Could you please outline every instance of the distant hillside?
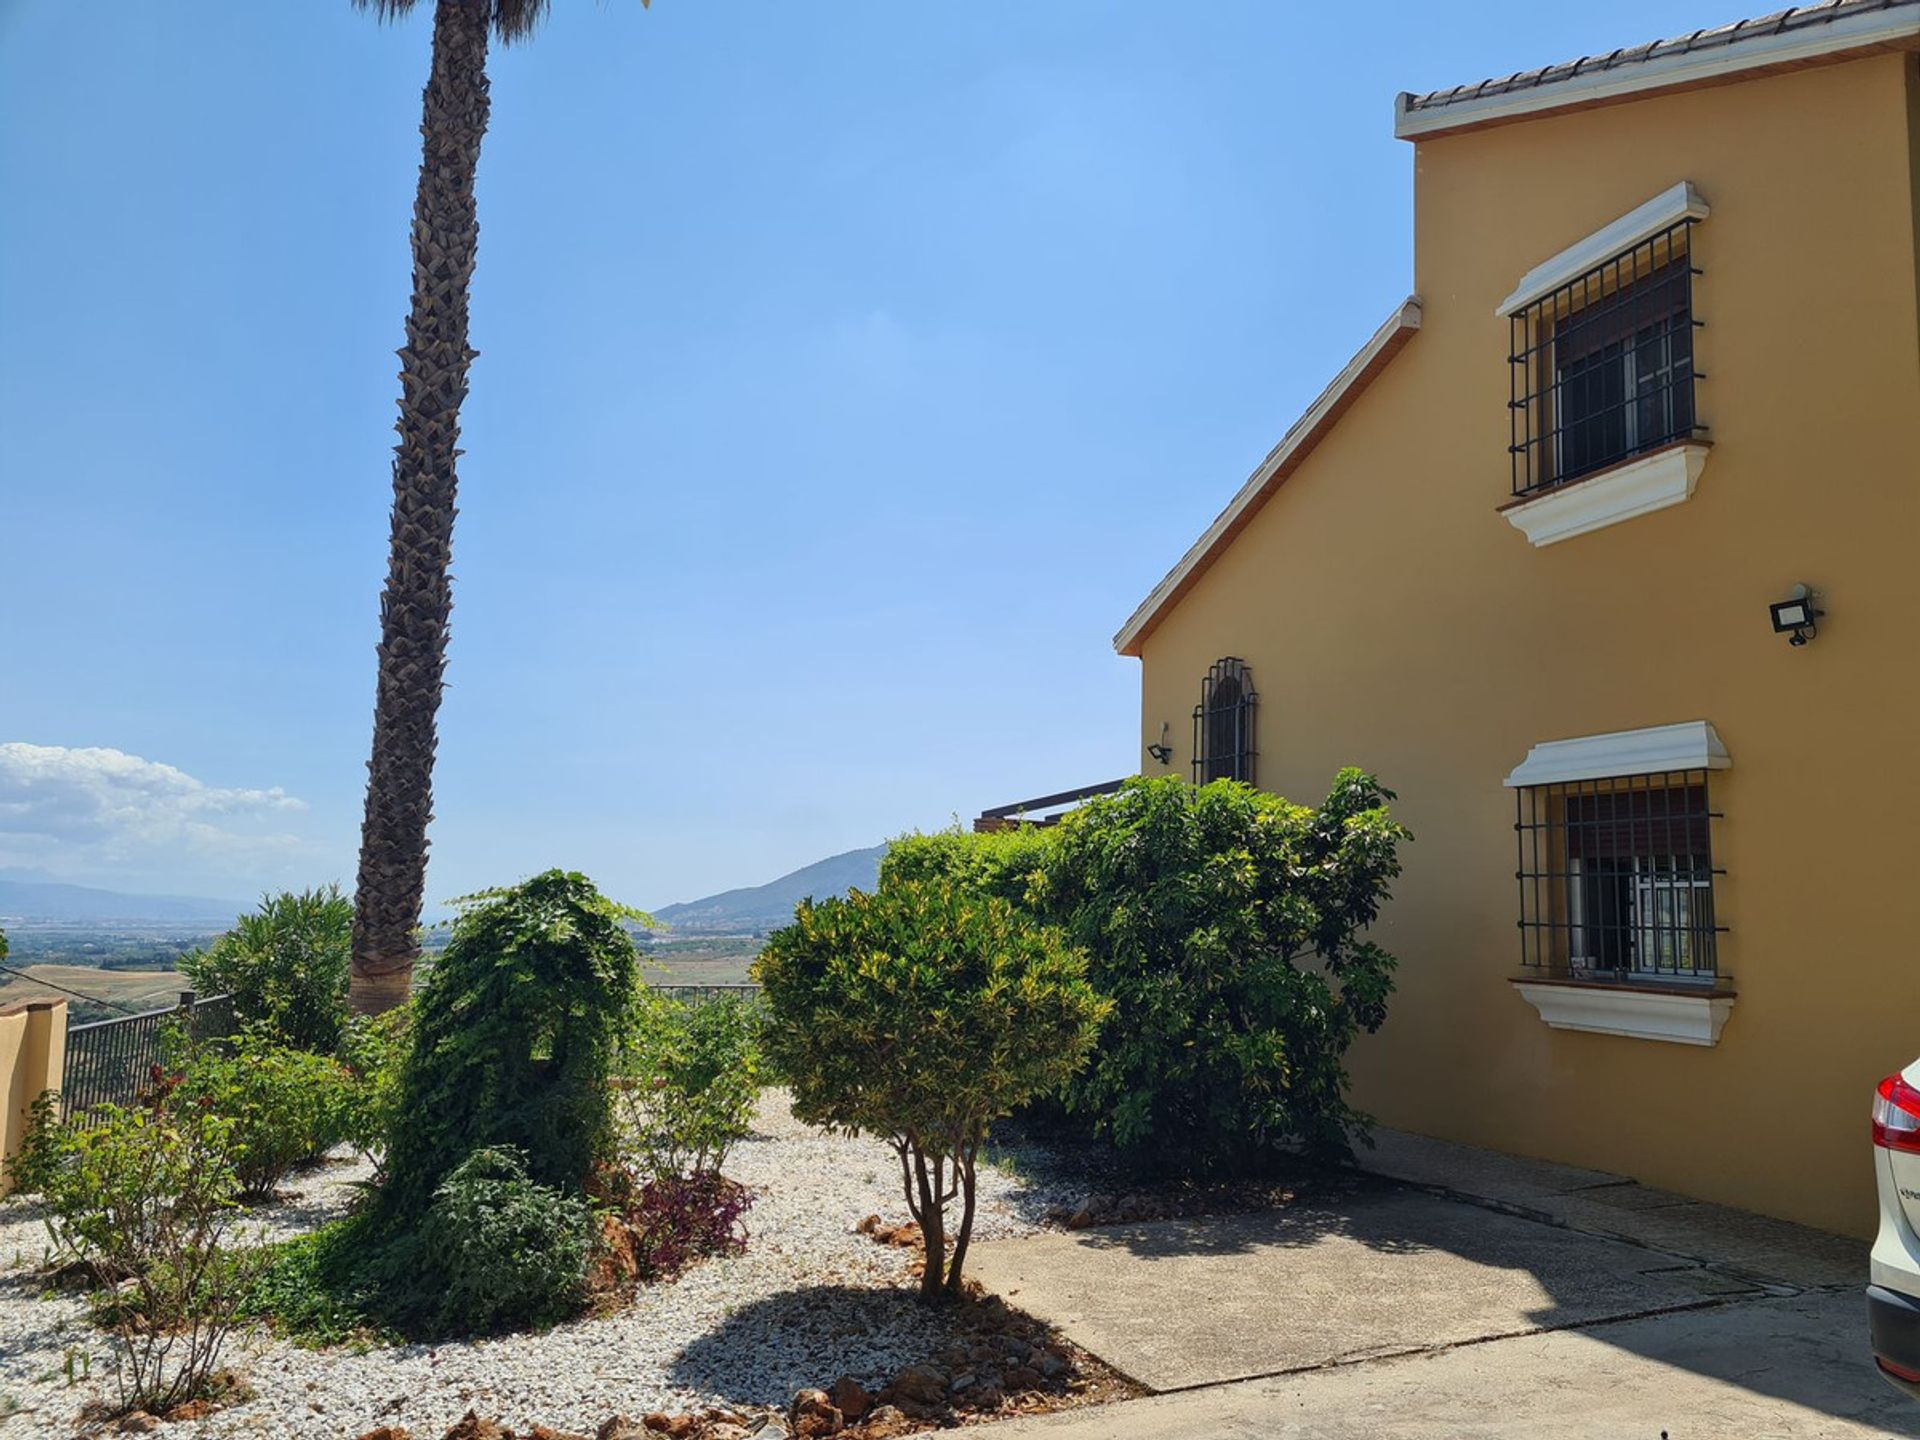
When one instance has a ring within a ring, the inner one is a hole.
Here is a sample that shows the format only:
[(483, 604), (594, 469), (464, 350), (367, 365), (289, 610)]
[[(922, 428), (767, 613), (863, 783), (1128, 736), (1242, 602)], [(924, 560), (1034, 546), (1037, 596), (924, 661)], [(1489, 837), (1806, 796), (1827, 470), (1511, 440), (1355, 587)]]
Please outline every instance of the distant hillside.
[(197, 897), (131, 894), (67, 884), (0, 878), (0, 917), (51, 922), (125, 921), (130, 920), (205, 923), (225, 928), (248, 906), (234, 902)]
[(789, 922), (798, 901), (809, 896), (816, 899), (843, 894), (850, 886), (870, 890), (877, 884), (878, 866), (887, 846), (882, 845), (829, 857), (760, 886), (730, 890), (698, 900), (666, 906), (652, 913), (675, 931), (737, 934), (776, 928)]

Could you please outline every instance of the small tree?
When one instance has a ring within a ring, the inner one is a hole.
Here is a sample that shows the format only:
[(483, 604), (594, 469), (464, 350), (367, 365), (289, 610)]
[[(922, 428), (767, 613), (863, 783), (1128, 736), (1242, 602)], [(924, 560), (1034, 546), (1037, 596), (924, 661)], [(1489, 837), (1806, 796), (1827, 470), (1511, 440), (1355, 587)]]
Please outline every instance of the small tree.
[(1094, 1130), (1150, 1168), (1205, 1173), (1257, 1168), (1286, 1142), (1337, 1155), (1368, 1121), (1347, 1104), (1344, 1054), (1358, 1032), (1376, 1030), (1384, 1020), (1396, 960), (1363, 936), (1400, 871), (1398, 845), (1412, 837), (1388, 813), (1392, 794), (1361, 770), (1338, 773), (1326, 802), (1316, 810), (1229, 780), (1196, 787), (1176, 779), (1140, 780), (1069, 815), (1054, 831), (1029, 892), (1037, 909), (1088, 951), (1093, 986), (1116, 1007), (1092, 1063), (1067, 1089), (1068, 1107), (1088, 1117)]
[(423, 1216), (441, 1182), (477, 1148), (505, 1146), (522, 1154), (533, 1183), (577, 1194), (593, 1162), (614, 1154), (610, 1079), (635, 997), (639, 965), (626, 922), (649, 918), (604, 897), (583, 874), (551, 870), (513, 887), (465, 898), (449, 944), (416, 1000), (411, 1049), (402, 1071), (381, 1199), (382, 1214), (404, 1226)]
[(319, 889), (264, 897), (256, 910), (239, 918), (233, 927), (206, 948), (182, 955), (177, 967), (202, 994), (232, 993), (237, 1018), (244, 1023), (267, 1026), (283, 1045), (317, 1053), (331, 1053), (338, 1043), (346, 1016), (353, 908), (335, 885)]
[[(1024, 920), (1004, 901), (942, 880), (883, 884), (877, 893), (800, 904), (793, 924), (773, 934), (755, 967), (770, 1010), (766, 1047), (793, 1087), (795, 1113), (809, 1123), (886, 1138), (900, 1160), (905, 1202), (924, 1235), (923, 1299), (958, 1293), (976, 1205), (975, 1159), (992, 1123), (1035, 1095), (1060, 1085), (1084, 1062), (1108, 1008), (1086, 982), (1084, 957), (1066, 944), (1059, 931)], [(951, 1258), (946, 1255), (946, 1205), (957, 1197), (963, 1206)]]

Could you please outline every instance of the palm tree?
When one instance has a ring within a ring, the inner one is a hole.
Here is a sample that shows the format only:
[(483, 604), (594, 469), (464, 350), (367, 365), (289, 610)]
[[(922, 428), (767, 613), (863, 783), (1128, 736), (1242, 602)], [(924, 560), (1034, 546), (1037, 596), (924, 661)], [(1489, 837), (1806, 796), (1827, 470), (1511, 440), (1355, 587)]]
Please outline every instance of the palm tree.
[[(413, 288), (402, 361), (388, 576), (383, 593), (374, 729), (356, 889), (350, 996), (355, 1013), (378, 1013), (404, 1000), (410, 987), (425, 880), (434, 764), (451, 601), (449, 564), (456, 503), (459, 417), (475, 352), (468, 344), (469, 295), (477, 248), (475, 172), (489, 116), (488, 46), (494, 36), (504, 44), (530, 36), (548, 9), (549, 0), (435, 0), (430, 74), (424, 94), (423, 147), (412, 225)], [(352, 0), (385, 20), (405, 16), (420, 0)]]

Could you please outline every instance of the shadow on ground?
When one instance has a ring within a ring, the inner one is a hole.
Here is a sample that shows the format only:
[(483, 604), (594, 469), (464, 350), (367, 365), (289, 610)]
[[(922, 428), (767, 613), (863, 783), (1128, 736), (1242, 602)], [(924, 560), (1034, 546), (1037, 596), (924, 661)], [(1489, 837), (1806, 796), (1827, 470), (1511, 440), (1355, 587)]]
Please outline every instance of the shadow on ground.
[(955, 1332), (950, 1312), (922, 1304), (910, 1290), (822, 1285), (777, 1292), (733, 1311), (719, 1326), (695, 1338), (673, 1362), (670, 1372), (673, 1384), (716, 1396), (733, 1405), (785, 1405), (800, 1388), (829, 1385), (844, 1373), (875, 1389), (909, 1365), (917, 1364), (950, 1342)]

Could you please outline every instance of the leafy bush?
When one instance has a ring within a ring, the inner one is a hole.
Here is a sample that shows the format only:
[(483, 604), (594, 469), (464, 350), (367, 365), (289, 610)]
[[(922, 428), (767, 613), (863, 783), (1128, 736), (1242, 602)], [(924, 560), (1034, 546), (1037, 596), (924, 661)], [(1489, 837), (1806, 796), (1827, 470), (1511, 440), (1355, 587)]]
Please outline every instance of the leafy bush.
[(681, 1175), (660, 1175), (646, 1181), (625, 1214), (627, 1230), (632, 1239), (637, 1277), (649, 1281), (671, 1279), (696, 1259), (742, 1251), (746, 1244), (744, 1217), (753, 1202), (749, 1190), (712, 1169)]
[(315, 1346), (398, 1338), (398, 1334), (379, 1319), (377, 1299), (363, 1279), (368, 1252), (368, 1226), (364, 1215), (350, 1215), (305, 1234), (265, 1247), (260, 1268), (244, 1300), (243, 1313), (246, 1318), (270, 1322), (277, 1332), (303, 1344)]
[(332, 1053), (347, 1015), (347, 986), (351, 953), (352, 904), (334, 885), (321, 889), (264, 897), (258, 910), (239, 917), (234, 926), (205, 949), (183, 954), (176, 965), (202, 994), (232, 993), (236, 1017), (244, 1024), (268, 1026), (284, 1046), (321, 1053)]
[(133, 1108), (102, 1106), (64, 1124), (44, 1097), (24, 1148), (12, 1167), (16, 1180), (42, 1194), (56, 1251), (89, 1269), (97, 1281), (113, 1288), (95, 1305), (96, 1318), (114, 1342), (121, 1406), (159, 1412), (209, 1392), (257, 1262), (256, 1252), (229, 1247), (237, 1219), (233, 1120), (208, 1108), (159, 1103)]
[[(755, 967), (770, 1011), (766, 1045), (794, 1088), (796, 1114), (812, 1123), (885, 1137), (899, 1156), (906, 1202), (924, 1237), (923, 1297), (958, 1292), (975, 1210), (975, 1158), (992, 1122), (1033, 1096), (1062, 1084), (1084, 1061), (1108, 1007), (1085, 981), (1085, 959), (1054, 930), (1022, 919), (1003, 898), (979, 895), (944, 879), (930, 882), (896, 880), (870, 895), (854, 890), (843, 900), (801, 903), (793, 924), (773, 934)], [(946, 1204), (959, 1196), (963, 1207), (951, 1260), (945, 1254)]]
[(554, 1323), (580, 1306), (594, 1231), (591, 1212), (584, 1199), (532, 1182), (519, 1153), (502, 1146), (476, 1150), (444, 1179), (411, 1242), (399, 1252), (417, 1257), (420, 1277), (431, 1277), (431, 1284), (416, 1287), (431, 1327), (451, 1333), (480, 1333)]
[(405, 1062), (411, 1045), (412, 1005), (409, 1001), (375, 1016), (351, 1016), (342, 1030), (338, 1054), (349, 1075), (340, 1123), (341, 1137), (375, 1165), (376, 1179), (383, 1175), (389, 1139), (396, 1123), (402, 1097), (401, 1082)]
[(1230, 1172), (1260, 1165), (1284, 1142), (1341, 1154), (1366, 1119), (1347, 1105), (1344, 1054), (1358, 1031), (1374, 1031), (1384, 1021), (1396, 960), (1360, 934), (1375, 918), (1400, 865), (1397, 846), (1412, 837), (1389, 817), (1390, 793), (1362, 771), (1342, 770), (1318, 811), (1228, 780), (1195, 788), (1176, 779), (1139, 780), (1070, 814), (1051, 834), (1032, 893), (1039, 912), (1061, 924), (1090, 957), (1089, 979), (1115, 1009), (1091, 1063), (1066, 1089), (1067, 1104), (1138, 1161), (1191, 1172)]
[(269, 1199), (292, 1170), (319, 1157), (345, 1137), (352, 1083), (350, 1072), (330, 1057), (282, 1047), (268, 1029), (255, 1027), (222, 1044), (201, 1046), (187, 1053), (172, 1084), (171, 1105), (206, 1108), (231, 1122), (231, 1142), (227, 1150), (244, 1199)]
[(520, 1152), (533, 1182), (578, 1194), (593, 1162), (614, 1152), (610, 1078), (635, 996), (638, 961), (624, 921), (647, 918), (607, 899), (583, 875), (552, 870), (512, 887), (467, 898), (448, 945), (415, 1001), (412, 1043), (400, 1079), (381, 1203), (383, 1217), (401, 1228), (426, 1211), (443, 1181), (476, 1150), (504, 1146)]
[(621, 1111), (623, 1151), (642, 1175), (652, 1178), (682, 1178), (720, 1170), (732, 1145), (748, 1133), (764, 1067), (761, 1050), (762, 1008), (754, 1001), (729, 997), (685, 1005), (644, 991), (623, 1051), (616, 1089)]
[(1018, 909), (1031, 907), (1029, 893), (1032, 877), (1043, 868), (1053, 837), (1052, 828), (1024, 827), (981, 833), (956, 829), (900, 836), (891, 841), (881, 861), (880, 887), (903, 881), (935, 882), (945, 880), (971, 891), (999, 897)]

